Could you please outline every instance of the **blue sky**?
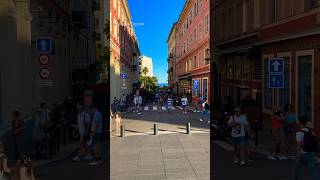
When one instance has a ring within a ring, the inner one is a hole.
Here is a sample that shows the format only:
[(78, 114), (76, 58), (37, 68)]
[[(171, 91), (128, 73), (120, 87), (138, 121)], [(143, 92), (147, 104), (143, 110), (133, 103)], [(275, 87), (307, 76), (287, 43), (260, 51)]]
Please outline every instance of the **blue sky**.
[(135, 31), (138, 38), (139, 46), (141, 53), (152, 58), (153, 62), (154, 75), (158, 78), (158, 83), (167, 83), (167, 64), (168, 50), (166, 41), (169, 33), (174, 22), (178, 20), (181, 11), (186, 0), (128, 0), (132, 18), (132, 22), (137, 23), (144, 23), (144, 26), (134, 26)]

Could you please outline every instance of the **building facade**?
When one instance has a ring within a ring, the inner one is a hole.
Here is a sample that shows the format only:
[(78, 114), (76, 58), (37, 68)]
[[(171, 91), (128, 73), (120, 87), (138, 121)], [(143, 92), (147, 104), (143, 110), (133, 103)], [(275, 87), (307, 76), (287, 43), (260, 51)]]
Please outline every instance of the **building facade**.
[(179, 94), (186, 94), (194, 100), (201, 97), (210, 99), (210, 47), (209, 43), (210, 35), (210, 16), (209, 12), (210, 2), (209, 0), (187, 0), (180, 15), (179, 19), (176, 25), (176, 42), (175, 46), (176, 50), (176, 60), (175, 64), (176, 74), (176, 78), (178, 82), (178, 90)]
[(146, 75), (146, 76), (153, 77), (153, 63), (152, 58), (144, 55), (142, 55), (141, 58), (141, 62), (140, 73), (144, 76), (145, 74), (143, 73), (143, 69), (146, 68), (148, 69), (148, 71)]
[[(248, 99), (256, 105), (261, 110), (261, 118), (268, 119), (277, 110), (284, 110), (285, 104), (292, 104), (291, 110), (297, 114), (298, 118), (305, 118), (309, 120), (309, 125), (320, 132), (320, 120), (317, 115), (319, 113), (319, 89), (318, 85), (319, 77), (318, 71), (320, 63), (318, 63), (319, 55), (320, 14), (319, 1), (311, 0), (292, 0), (280, 1), (272, 0), (268, 1), (258, 0), (230, 1), (212, 0), (212, 13), (214, 29), (213, 33), (216, 38), (212, 40), (213, 48), (212, 54), (218, 64), (219, 92), (219, 97), (223, 100), (227, 100), (235, 105), (245, 107)], [(270, 58), (284, 58), (284, 87), (276, 89), (269, 87), (269, 77), (268, 62)], [(217, 24), (221, 26), (214, 26)]]
[[(1, 58), (0, 74), (0, 125), (7, 124), (11, 116), (12, 111), (17, 110), (22, 113), (23, 118), (29, 118), (33, 110), (38, 107), (41, 102), (46, 102), (49, 106), (73, 95), (75, 87), (72, 86), (73, 78), (72, 73), (77, 69), (82, 69), (87, 67), (95, 61), (95, 49), (93, 35), (93, 10), (91, 1), (80, 0), (52, 0), (48, 1), (38, 0), (28, 0), (22, 1), (10, 0), (0, 1), (1, 26), (6, 27), (1, 29), (1, 40), (0, 45), (3, 50), (0, 54)], [(52, 50), (49, 52), (41, 52), (44, 46)], [(38, 39), (46, 39), (46, 42), (40, 41)], [(46, 43), (41, 45), (39, 42)]]
[(176, 70), (175, 66), (176, 60), (176, 24), (178, 23), (174, 23), (171, 29), (167, 40), (168, 48), (168, 86), (172, 88), (174, 93), (177, 93), (177, 82), (175, 77), (176, 75)]
[(110, 52), (111, 50), (110, 59), (110, 91), (111, 101), (115, 97), (119, 97), (123, 94), (127, 95), (127, 94), (131, 93), (136, 86), (138, 80), (136, 71), (138, 70), (136, 62), (139, 61), (140, 52), (138, 46), (137, 38), (134, 31), (131, 19), (130, 11), (126, 0), (110, 0)]

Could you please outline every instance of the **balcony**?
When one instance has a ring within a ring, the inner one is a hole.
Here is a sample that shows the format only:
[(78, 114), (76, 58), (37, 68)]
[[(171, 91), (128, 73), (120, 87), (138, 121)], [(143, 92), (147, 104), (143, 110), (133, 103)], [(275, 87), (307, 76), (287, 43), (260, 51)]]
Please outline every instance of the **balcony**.
[(88, 27), (86, 25), (86, 16), (84, 11), (73, 11), (72, 14), (72, 24), (73, 24), (75, 28), (84, 28)]

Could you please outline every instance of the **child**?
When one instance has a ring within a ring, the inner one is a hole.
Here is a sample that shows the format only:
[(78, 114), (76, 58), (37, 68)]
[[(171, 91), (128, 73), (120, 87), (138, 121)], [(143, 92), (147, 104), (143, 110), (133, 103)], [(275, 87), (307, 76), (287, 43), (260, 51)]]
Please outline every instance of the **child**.
[(5, 180), (9, 179), (7, 178), (11, 171), (9, 167), (8, 168), (7, 160), (6, 156), (4, 152), (4, 147), (1, 141), (0, 142), (0, 178), (1, 180)]
[(115, 126), (116, 130), (116, 134), (119, 134), (119, 131), (121, 123), (121, 116), (119, 112), (116, 112), (115, 115), (115, 124), (116, 128)]

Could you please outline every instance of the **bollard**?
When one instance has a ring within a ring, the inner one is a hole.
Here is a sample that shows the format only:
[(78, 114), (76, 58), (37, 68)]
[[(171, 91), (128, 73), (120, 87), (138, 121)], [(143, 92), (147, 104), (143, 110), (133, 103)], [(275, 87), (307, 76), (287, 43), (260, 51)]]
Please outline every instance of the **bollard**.
[(156, 122), (154, 125), (154, 135), (158, 135), (158, 126)]
[(190, 122), (188, 123), (186, 123), (186, 130), (187, 132), (185, 133), (190, 134), (191, 132), (191, 127)]
[(255, 146), (258, 146), (258, 120), (253, 121), (255, 122)]
[(125, 137), (125, 129), (123, 125), (122, 124), (120, 128), (121, 136), (120, 134), (121, 137)]

